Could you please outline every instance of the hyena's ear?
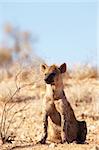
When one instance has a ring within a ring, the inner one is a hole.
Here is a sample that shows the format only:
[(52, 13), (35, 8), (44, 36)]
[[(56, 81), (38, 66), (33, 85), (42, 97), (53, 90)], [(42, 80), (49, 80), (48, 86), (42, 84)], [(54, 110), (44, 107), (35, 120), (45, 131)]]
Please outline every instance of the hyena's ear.
[(41, 71), (44, 72), (47, 68), (48, 66), (46, 64), (42, 64), (41, 67)]
[(63, 63), (59, 68), (61, 73), (65, 73), (66, 71), (66, 67), (67, 69), (66, 64), (67, 63)]

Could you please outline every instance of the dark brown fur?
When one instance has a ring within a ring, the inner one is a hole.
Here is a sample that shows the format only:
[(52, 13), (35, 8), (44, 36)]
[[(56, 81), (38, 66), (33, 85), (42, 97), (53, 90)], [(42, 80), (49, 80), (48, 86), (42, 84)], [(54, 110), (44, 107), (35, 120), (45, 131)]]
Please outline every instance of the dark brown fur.
[(48, 138), (48, 140), (55, 142), (59, 142), (63, 143), (66, 142), (70, 143), (74, 141), (75, 141), (78, 143), (84, 143), (86, 139), (87, 130), (86, 123), (85, 121), (77, 121), (73, 110), (69, 102), (68, 102), (63, 89), (64, 89), (63, 85), (62, 76), (62, 72), (63, 74), (66, 70), (66, 65), (65, 63), (58, 67), (56, 65), (48, 66), (45, 64), (42, 65), (42, 70), (45, 75), (44, 79), (46, 83), (46, 92), (43, 101), (43, 120), (44, 134), (42, 138), (39, 142), (43, 144), (45, 143), (47, 138)]

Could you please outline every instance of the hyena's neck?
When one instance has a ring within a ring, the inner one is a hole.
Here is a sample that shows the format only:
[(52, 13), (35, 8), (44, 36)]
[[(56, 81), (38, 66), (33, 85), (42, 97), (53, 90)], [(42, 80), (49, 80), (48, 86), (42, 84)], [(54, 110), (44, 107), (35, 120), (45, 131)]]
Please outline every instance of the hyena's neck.
[(48, 84), (46, 86), (46, 92), (47, 96), (48, 96), (55, 99), (61, 99), (62, 98), (64, 94), (63, 87), (63, 83), (64, 82), (60, 81), (61, 82), (57, 81), (56, 84), (52, 85)]

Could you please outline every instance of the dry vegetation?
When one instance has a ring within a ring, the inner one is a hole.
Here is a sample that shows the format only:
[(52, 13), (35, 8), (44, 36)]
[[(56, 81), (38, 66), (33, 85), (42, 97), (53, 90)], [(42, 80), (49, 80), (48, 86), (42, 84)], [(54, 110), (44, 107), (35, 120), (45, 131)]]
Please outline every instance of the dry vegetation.
[[(99, 80), (98, 73), (97, 69), (87, 65), (81, 66), (70, 71), (64, 75), (64, 83), (65, 93), (73, 108), (77, 118), (80, 120), (86, 120), (88, 129), (87, 139), (85, 144), (79, 145), (81, 144), (63, 144), (49, 143), (48, 141), (46, 145), (37, 145), (36, 142), (41, 138), (42, 134), (42, 98), (44, 94), (45, 90), (45, 86), (43, 80), (42, 74), (40, 74), (39, 69), (39, 64), (43, 62), (39, 57), (35, 57), (34, 60), (29, 62), (28, 60), (31, 60), (30, 55), (31, 50), (29, 40), (31, 35), (26, 32), (15, 32), (13, 26), (7, 25), (4, 30), (10, 37), (14, 38), (13, 41), (14, 41), (13, 46), (9, 47), (1, 47), (0, 50), (0, 109), (0, 150), (9, 150), (13, 149), (20, 150), (48, 150), (46, 149), (53, 150), (51, 149), (60, 150), (71, 150), (69, 149), (76, 150), (99, 150)], [(28, 65), (24, 67), (21, 64), (20, 59), (24, 60)], [(17, 59), (15, 62), (13, 59), (13, 53), (16, 55)], [(27, 51), (22, 51), (24, 46)], [(21, 38), (21, 44), (19, 41)], [(9, 53), (9, 48), (11, 53)]]
[[(0, 108), (1, 126), (0, 130), (1, 136), (1, 149), (22, 149), (26, 150), (31, 149), (29, 150), (36, 149), (54, 149), (52, 148), (59, 149), (76, 149), (74, 150), (81, 149), (97, 149), (99, 142), (99, 98), (98, 100), (99, 94), (99, 83), (98, 76), (96, 76), (97, 72), (94, 71), (96, 70), (92, 70), (92, 76), (90, 72), (90, 71), (85, 68), (85, 73), (83, 68), (83, 78), (81, 73), (81, 79), (80, 76), (79, 71), (74, 73), (75, 72), (71, 72), (64, 76), (65, 92), (73, 108), (78, 119), (81, 120), (85, 119), (87, 123), (88, 129), (88, 133), (87, 137), (86, 144), (82, 145), (70, 144), (71, 145), (63, 144), (57, 144), (49, 143), (44, 146), (40, 145), (36, 145), (36, 143), (40, 138), (42, 135), (42, 99), (45, 89), (42, 76), (36, 72), (34, 68), (30, 67), (31, 66), (24, 68), (23, 69), (16, 65), (15, 68), (16, 66), (17, 71), (12, 73), (11, 77), (7, 76), (0, 82)], [(88, 75), (88, 70), (90, 75), (86, 76), (86, 69)], [(76, 74), (78, 75), (76, 79)], [(93, 71), (94, 73), (94, 78), (93, 75)], [(7, 74), (6, 70), (5, 69), (6, 74)], [(13, 65), (12, 68), (13, 70)]]

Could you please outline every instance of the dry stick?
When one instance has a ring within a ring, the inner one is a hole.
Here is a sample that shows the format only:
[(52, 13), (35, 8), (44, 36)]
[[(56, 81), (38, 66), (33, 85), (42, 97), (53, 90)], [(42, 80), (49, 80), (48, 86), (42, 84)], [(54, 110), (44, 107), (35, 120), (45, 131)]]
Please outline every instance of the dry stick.
[[(18, 111), (14, 113), (10, 121), (6, 131), (4, 136), (6, 136), (10, 127), (11, 124), (13, 119), (16, 114), (22, 111), (23, 111), (27, 110), (24, 108), (28, 105), (26, 105)], [(21, 89), (27, 86), (32, 84), (31, 82), (30, 84), (26, 84), (21, 87), (20, 89)], [(12, 109), (15, 105), (15, 104), (7, 110), (7, 112)], [(7, 140), (6, 138), (5, 141)], [(20, 122), (20, 124), (21, 124), (21, 123)]]
[[(24, 122), (25, 118), (24, 116), (15, 130), (14, 133), (14, 135), (15, 135), (18, 129), (19, 127), (20, 129), (20, 125), (21, 127), (23, 120)], [(13, 138), (11, 141), (14, 141), (14, 138), (12, 137), (16, 137), (14, 136), (9, 135), (6, 139), (5, 141), (7, 141), (7, 139), (11, 138), (9, 137)], [(8, 141), (9, 141), (9, 140), (8, 139)]]
[[(22, 86), (17, 89), (10, 99), (11, 100), (16, 94), (18, 92), (23, 88), (25, 88), (25, 87), (33, 84), (35, 82), (30, 82), (32, 83), (22, 85)], [(13, 106), (8, 106), (10, 107), (6, 110), (8, 111), (4, 110), (5, 114), (4, 124), (2, 125), (4, 130), (5, 126), (6, 118), (7, 117), (6, 113), (7, 112), (10, 111), (16, 104), (11, 105)], [(4, 113), (3, 116), (4, 118)], [(7, 102), (8, 102), (8, 101), (7, 100)], [(6, 108), (6, 105), (5, 106)], [(5, 112), (5, 111), (6, 111), (6, 112)]]
[(15, 115), (18, 113), (26, 110), (25, 107), (28, 105), (24, 105), (21, 109), (15, 112), (14, 113), (10, 120), (9, 126), (7, 127), (6, 134), (12, 121)]
[(24, 118), (20, 121), (19, 125), (15, 128), (15, 130), (14, 134), (16, 134), (17, 131), (21, 126), (25, 119), (25, 117), (22, 117)]
[(3, 111), (1, 120), (0, 129), (1, 138), (3, 138), (2, 131), (3, 124), (4, 120), (5, 108), (7, 104), (5, 103)]
[[(4, 133), (5, 136), (5, 124), (7, 115), (5, 114), (9, 111), (6, 111), (6, 107), (9, 102), (10, 101), (11, 101), (16, 94), (18, 91), (19, 93), (20, 88), (18, 88), (17, 81), (17, 79), (20, 74), (22, 70), (22, 68), (17, 74), (15, 77), (15, 81), (17, 89), (16, 90), (6, 103), (5, 103), (2, 115), (1, 124), (1, 128)], [(2, 138), (2, 133), (1, 136)], [(2, 128), (3, 126), (3, 130)], [(1, 130), (0, 132), (1, 134)], [(11, 92), (10, 91), (10, 93), (11, 93)]]
[[(19, 71), (17, 75), (15, 77), (16, 88), (18, 88), (16, 90), (6, 103), (5, 103), (2, 115), (1, 124), (0, 132), (1, 136), (2, 139), (3, 137), (1, 129), (2, 130), (4, 131), (4, 136), (5, 134), (5, 127), (6, 117), (8, 116), (5, 114), (15, 106), (15, 105), (14, 103), (11, 107), (10, 105), (9, 107), (6, 112), (6, 107), (9, 102), (10, 101), (11, 101), (16, 94), (18, 92), (23, 88), (27, 86), (31, 85), (35, 82), (28, 83), (30, 84), (25, 84), (20, 87), (18, 87), (17, 80), (18, 76), (20, 75), (21, 71)], [(3, 126), (3, 130), (2, 128)]]
[[(19, 86), (19, 91), (18, 92), (22, 89), (33, 84), (35, 82), (30, 82), (32, 83), (25, 84), (20, 87)], [(11, 105), (13, 106), (10, 105), (7, 110), (8, 111), (10, 111), (16, 104)]]
[[(14, 113), (11, 118), (9, 122), (9, 124), (6, 130), (5, 135), (6, 136), (10, 127), (10, 126), (15, 115), (18, 114), (18, 113), (26, 110), (25, 107), (28, 105), (26, 105), (23, 107), (18, 111), (14, 112)], [(8, 138), (5, 138), (5, 142), (7, 139)]]
[(20, 127), (22, 123), (25, 119), (24, 116), (23, 118), (17, 127), (15, 131), (16, 132), (19, 127)]
[[(1, 129), (4, 133), (5, 131), (5, 124), (7, 115), (6, 112), (7, 114), (6, 107), (8, 103), (16, 94), (19, 90), (18, 88), (9, 99), (5, 104), (4, 107), (2, 115), (1, 124)], [(1, 131), (0, 130), (0, 132), (1, 132)], [(3, 137), (2, 136), (2, 138), (3, 138)]]
[(15, 102), (14, 104), (9, 106), (7, 110), (8, 113), (16, 104)]
[[(17, 83), (16, 84), (17, 89), (13, 94), (8, 100), (5, 104), (4, 107), (1, 120), (0, 126), (0, 130), (1, 138), (3, 138), (3, 136), (2, 131), (3, 131), (5, 127), (6, 117), (6, 107), (9, 102), (10, 100), (11, 102), (11, 100), (16, 94), (20, 89), (19, 87), (18, 89)], [(19, 72), (18, 73), (15, 78), (15, 81), (17, 82), (17, 78), (21, 71)]]

